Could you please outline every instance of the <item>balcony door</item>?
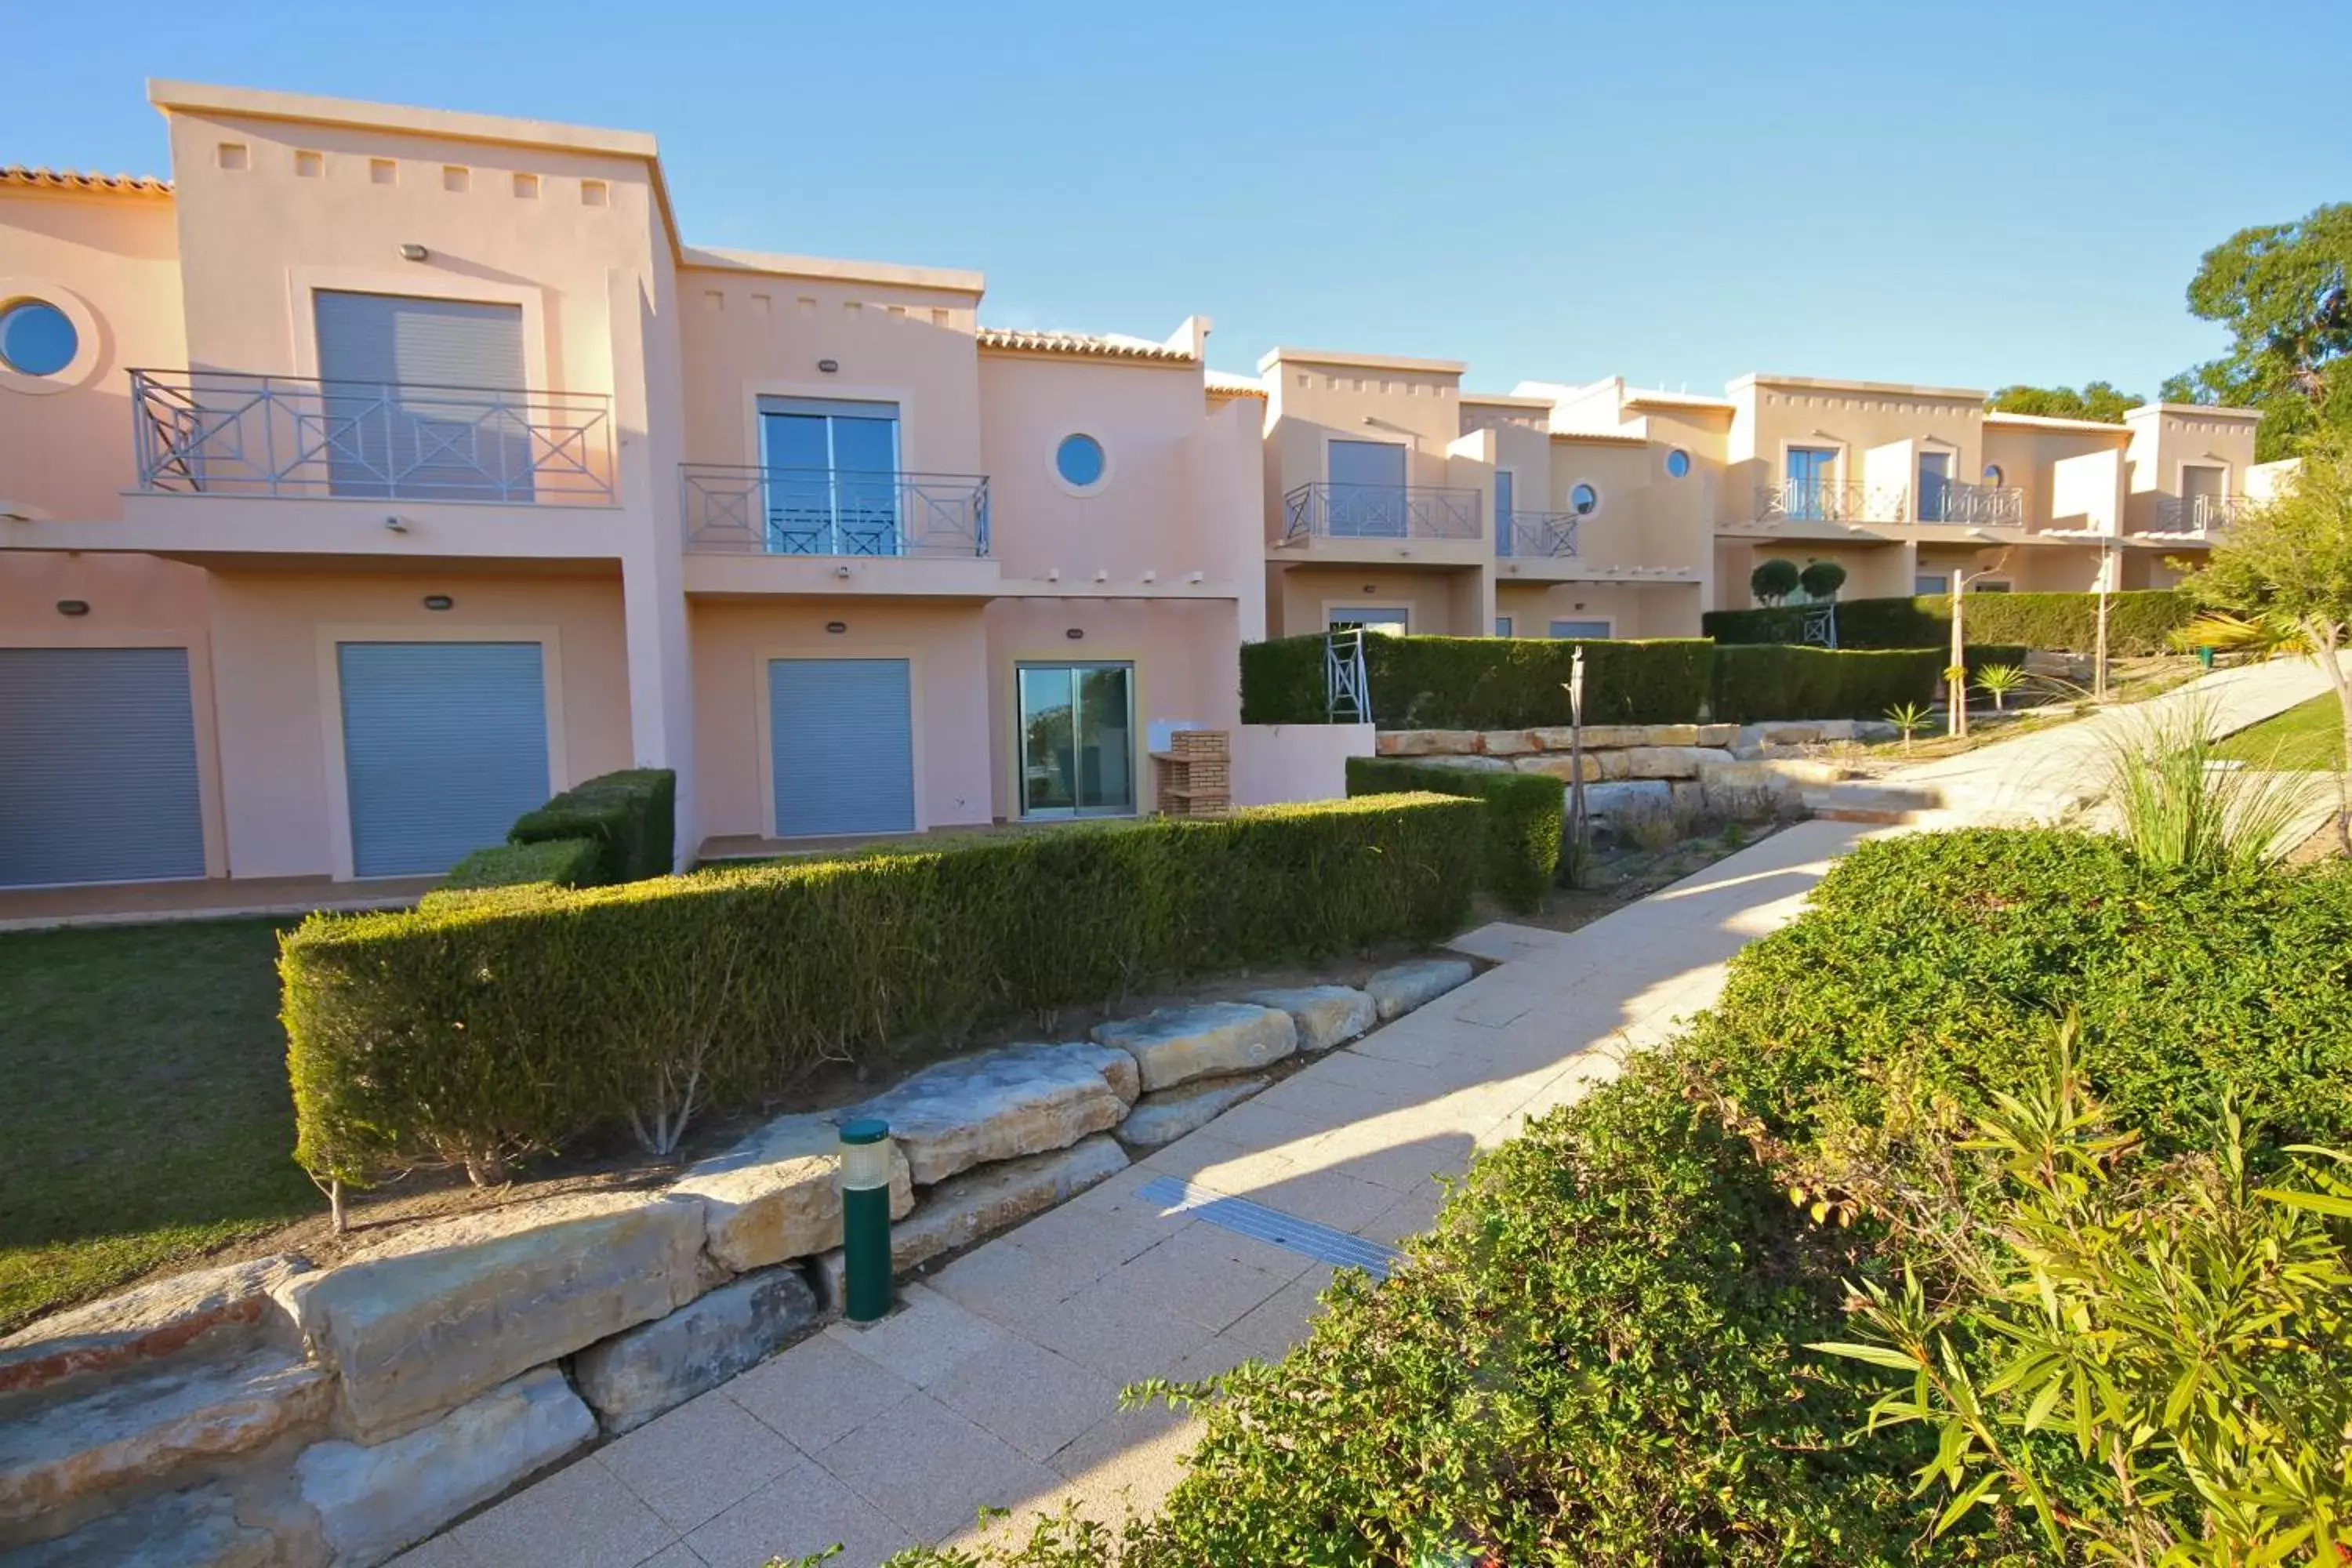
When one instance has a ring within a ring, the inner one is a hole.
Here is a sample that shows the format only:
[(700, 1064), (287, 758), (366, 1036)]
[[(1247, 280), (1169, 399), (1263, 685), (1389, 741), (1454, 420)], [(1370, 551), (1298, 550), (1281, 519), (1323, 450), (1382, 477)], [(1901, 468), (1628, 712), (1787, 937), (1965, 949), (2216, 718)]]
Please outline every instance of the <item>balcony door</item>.
[(1818, 521), (1832, 517), (1835, 497), (1833, 488), (1838, 449), (1793, 447), (1787, 449), (1783, 513), (1788, 518)]
[(1023, 664), (1017, 667), (1021, 810), (1024, 818), (1133, 815), (1136, 810), (1132, 665), (1123, 663)]
[(1402, 538), (1408, 533), (1406, 507), (1407, 448), (1402, 444), (1335, 438), (1327, 445), (1327, 465), (1329, 486), (1328, 532), (1342, 537)]
[(1916, 521), (1923, 522), (1942, 522), (1949, 520), (1951, 509), (1952, 458), (1949, 452), (1924, 450), (1918, 453), (1916, 495)]
[(2184, 464), (2179, 471), (2184, 521), (2189, 531), (2205, 531), (2220, 524), (2227, 469), (2218, 465)]
[(764, 397), (758, 404), (761, 430), (766, 548), (772, 553), (812, 555), (898, 555), (905, 550), (899, 504), (899, 411), (896, 403)]
[(313, 295), (320, 393), (316, 409), (289, 406), (286, 416), (296, 452), (325, 461), (330, 492), (337, 497), (530, 502), (534, 462), (525, 383), (521, 308), (518, 305), (321, 289)]
[(1499, 556), (1510, 556), (1514, 550), (1512, 516), (1514, 508), (1514, 475), (1510, 469), (1497, 469), (1495, 476), (1495, 516), (1496, 552)]

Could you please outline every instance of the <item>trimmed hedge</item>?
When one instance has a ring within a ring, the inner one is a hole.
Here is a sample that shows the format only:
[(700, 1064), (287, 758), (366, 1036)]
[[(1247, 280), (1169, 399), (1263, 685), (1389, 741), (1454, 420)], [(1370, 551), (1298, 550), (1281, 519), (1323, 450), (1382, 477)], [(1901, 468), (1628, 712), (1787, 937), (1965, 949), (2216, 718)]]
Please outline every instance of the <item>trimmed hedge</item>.
[[(1713, 650), (1706, 639), (1594, 640), (1370, 636), (1364, 639), (1373, 720), (1382, 729), (1491, 729), (1567, 724), (1570, 717), (1566, 685), (1575, 647), (1586, 650), (1586, 721), (1594, 723), (1696, 722), (1707, 698)], [(1245, 645), (1241, 649), (1243, 721), (1248, 724), (1327, 722), (1323, 636), (1311, 634)]]
[(410, 911), (312, 916), (282, 941), (280, 967), (301, 1163), (317, 1176), (361, 1184), (426, 1161), (486, 1166), (648, 1111), (692, 1074), (710, 1106), (748, 1105), (785, 1089), (819, 1063), (866, 1060), (908, 1035), (951, 1040), (982, 1026), (1096, 1002), (1181, 974), (1443, 937), (1465, 921), (1483, 843), (1483, 805), (1444, 795), (1412, 795), (1247, 810), (1223, 819), (1078, 826), (958, 845), (726, 868), (601, 888), (527, 887), (452, 899)]
[(546, 885), (569, 888), (596, 885), (603, 881), (607, 858), (605, 846), (594, 839), (572, 837), (493, 846), (470, 853), (451, 870), (436, 894), (527, 885)]
[(1350, 757), (1346, 762), (1347, 794), (1351, 796), (1424, 791), (1482, 800), (1486, 805), (1484, 885), (1508, 906), (1523, 913), (1536, 910), (1554, 879), (1563, 847), (1565, 782), (1548, 774), (1462, 768), (1384, 757)]
[[(1965, 629), (1972, 641), (2016, 645), (2029, 649), (2088, 653), (2095, 647), (2097, 595), (2085, 593), (1969, 594)], [(1949, 595), (1841, 600), (1836, 608), (1841, 649), (1887, 649), (1949, 646), (1951, 598)], [(2109, 596), (2109, 648), (2115, 656), (2142, 656), (2168, 651), (2168, 633), (2192, 619), (2195, 606), (2178, 590), (2120, 591)], [(1721, 644), (1794, 643), (1807, 610), (1786, 606), (1708, 612), (1701, 618), (1705, 633)]]
[(604, 863), (596, 880), (608, 883), (633, 881), (668, 875), (674, 869), (676, 776), (667, 769), (631, 769), (603, 774), (563, 792), (518, 819), (508, 835), (510, 844), (526, 845), (553, 840), (586, 838), (602, 846)]
[[(1779, 644), (1724, 646), (1716, 650), (1712, 718), (1718, 722), (1747, 723), (1785, 719), (1881, 719), (1890, 708), (1907, 703), (1932, 704), (1944, 700), (1948, 652), (1943, 648), (1848, 650)], [(1971, 673), (1988, 664), (2022, 664), (2025, 648), (1971, 645), (1963, 660)]]

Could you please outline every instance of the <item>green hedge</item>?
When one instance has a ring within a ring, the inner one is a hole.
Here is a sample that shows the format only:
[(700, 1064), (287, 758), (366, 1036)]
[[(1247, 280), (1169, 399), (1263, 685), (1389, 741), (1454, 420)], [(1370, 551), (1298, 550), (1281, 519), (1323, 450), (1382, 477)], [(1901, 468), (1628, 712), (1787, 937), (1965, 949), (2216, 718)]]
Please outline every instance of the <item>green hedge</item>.
[(596, 880), (611, 884), (668, 875), (674, 868), (676, 773), (667, 769), (632, 769), (600, 775), (562, 793), (518, 819), (509, 834), (510, 843), (523, 846), (550, 840), (588, 838), (603, 846), (604, 866)]
[(454, 868), (436, 894), (539, 884), (570, 888), (597, 885), (604, 881), (607, 858), (604, 845), (592, 838), (553, 838), (494, 846), (473, 852)]
[(1328, 955), (1394, 941), (1431, 941), (1459, 929), (1479, 869), (1484, 807), (1466, 800), (1429, 794), (1240, 811), (1224, 819), (1091, 825), (834, 859), (783, 861), (593, 889), (518, 888), (401, 912), (313, 916), (284, 939), (280, 963), (300, 1161), (313, 1173), (358, 1184), (424, 1161), (492, 1163), (649, 1110), (692, 1071), (714, 1105), (752, 1104), (783, 1090), (823, 1061), (864, 1061), (910, 1036), (951, 1040), (982, 1026), (1097, 1002), (1187, 973)]
[[(2097, 595), (2085, 593), (1969, 594), (1966, 630), (1971, 642), (2011, 644), (2032, 649), (2088, 653), (2095, 647)], [(1842, 600), (1837, 606), (1839, 643), (1843, 649), (1888, 649), (1949, 646), (1951, 598), (1949, 595)], [(2168, 633), (2193, 618), (2194, 605), (2178, 590), (2125, 591), (2109, 595), (2109, 648), (2116, 656), (2141, 656), (2168, 651)], [(1795, 643), (1807, 610), (1795, 606), (1709, 612), (1701, 618), (1705, 633), (1721, 644)]]
[[(1834, 650), (1785, 644), (1719, 646), (1716, 653), (1712, 718), (1720, 722), (1748, 723), (1789, 719), (1880, 719), (1890, 708), (1907, 703), (1928, 705), (1943, 700), (1947, 649)], [(2021, 664), (2027, 650), (2021, 647), (1970, 646), (1964, 659), (1971, 673), (1988, 664)]]
[(1485, 886), (1509, 907), (1525, 913), (1537, 910), (1554, 879), (1562, 851), (1565, 781), (1547, 774), (1472, 769), (1383, 757), (1350, 757), (1346, 763), (1347, 794), (1351, 796), (1423, 791), (1477, 799), (1486, 803)]
[[(1705, 639), (1565, 641), (1554, 639), (1369, 636), (1363, 640), (1374, 722), (1383, 729), (1492, 729), (1564, 724), (1570, 721), (1565, 686), (1575, 647), (1586, 650), (1586, 721), (1592, 723), (1690, 722), (1698, 719), (1708, 692), (1712, 648)], [(1309, 635), (1244, 645), (1241, 651), (1243, 721), (1246, 723), (1325, 723), (1324, 637)]]

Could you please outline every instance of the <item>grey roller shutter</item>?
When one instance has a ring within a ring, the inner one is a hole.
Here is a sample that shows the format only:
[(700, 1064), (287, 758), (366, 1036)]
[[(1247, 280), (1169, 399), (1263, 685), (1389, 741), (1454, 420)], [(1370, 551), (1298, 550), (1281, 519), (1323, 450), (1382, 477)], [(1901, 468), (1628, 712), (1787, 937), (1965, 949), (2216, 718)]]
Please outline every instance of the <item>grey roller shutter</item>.
[(523, 396), (524, 363), (521, 309), (517, 305), (323, 290), (313, 297), (326, 425), (323, 432), (332, 490), (337, 496), (525, 501), (532, 499), (530, 441)]
[(354, 871), (360, 877), (439, 873), (475, 849), (503, 841), (515, 818), (550, 798), (542, 650), (537, 643), (341, 643), (338, 657)]
[(201, 878), (205, 872), (192, 690), (186, 649), (177, 647), (0, 648), (0, 886)]
[(771, 733), (777, 836), (793, 837), (909, 832), (915, 827), (910, 670), (906, 659), (779, 659), (769, 662)]

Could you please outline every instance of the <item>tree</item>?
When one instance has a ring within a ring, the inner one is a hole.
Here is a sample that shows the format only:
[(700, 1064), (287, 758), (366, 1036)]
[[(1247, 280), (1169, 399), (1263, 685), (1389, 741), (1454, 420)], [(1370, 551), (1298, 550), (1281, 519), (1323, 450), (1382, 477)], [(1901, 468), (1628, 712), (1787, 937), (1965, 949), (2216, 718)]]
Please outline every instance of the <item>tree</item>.
[(1759, 602), (1765, 605), (1778, 605), (1800, 586), (1801, 574), (1795, 563), (1782, 558), (1771, 558), (1759, 564), (1752, 572), (1749, 581), (1752, 594)]
[[(2319, 434), (2284, 490), (2219, 537), (2205, 566), (2181, 584), (2198, 604), (2284, 633), (2284, 640), (2317, 659), (2336, 699), (2343, 727), (2343, 775), (2352, 775), (2352, 682), (2339, 657), (2352, 641), (2352, 426)], [(2347, 853), (2352, 855), (2352, 809), (2338, 815), (2339, 838)]]
[(2264, 415), (2258, 435), (2257, 457), (2263, 461), (2294, 455), (2323, 430), (2352, 428), (2352, 203), (2320, 205), (2299, 221), (2244, 228), (2205, 254), (2187, 292), (2193, 315), (2227, 325), (2234, 339), (2229, 354), (2168, 380), (2162, 390), (2166, 400), (2259, 407)]
[(1799, 583), (1804, 593), (1812, 600), (1822, 601), (1832, 598), (1847, 579), (1846, 568), (1834, 560), (1822, 559), (1811, 562), (1800, 573)]
[(2121, 424), (2126, 411), (2143, 405), (2145, 398), (2121, 391), (2105, 380), (2087, 383), (2079, 392), (2066, 386), (2041, 387), (2019, 384), (2001, 388), (1986, 400), (1988, 409), (2011, 413)]

